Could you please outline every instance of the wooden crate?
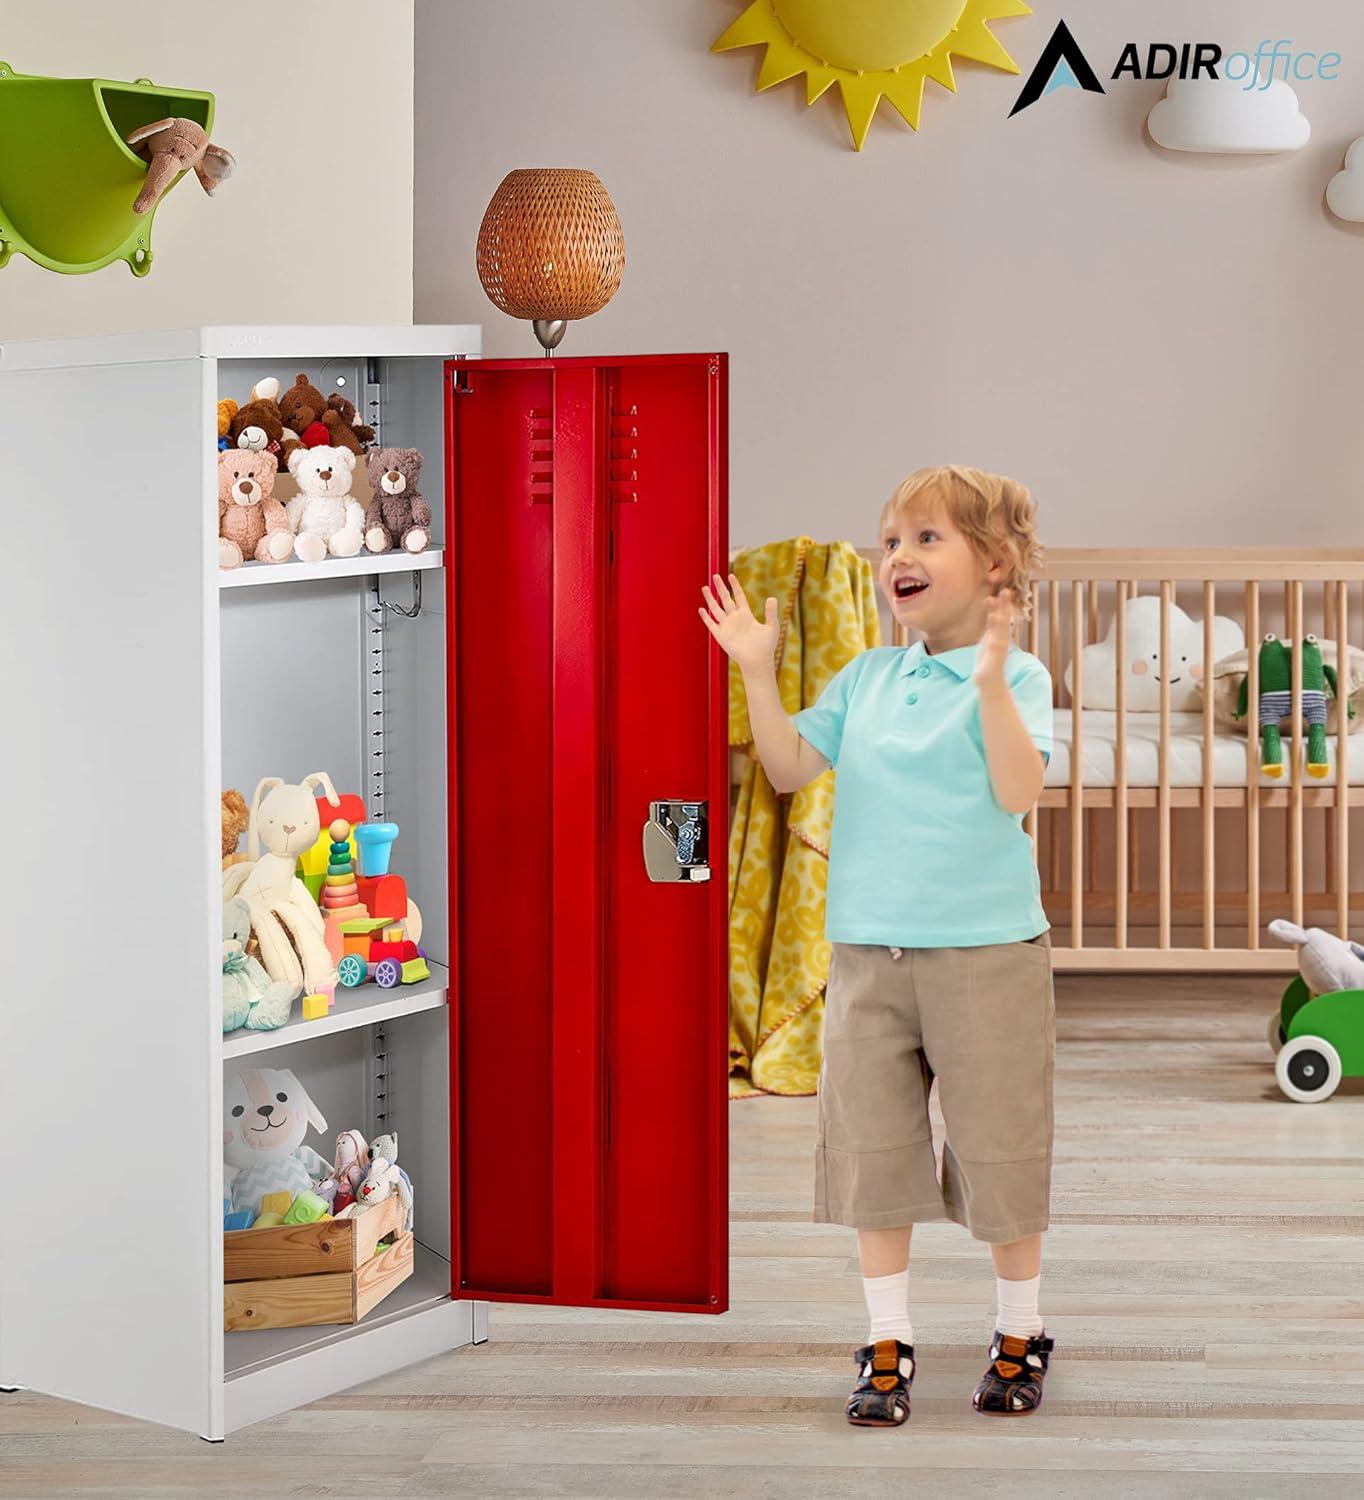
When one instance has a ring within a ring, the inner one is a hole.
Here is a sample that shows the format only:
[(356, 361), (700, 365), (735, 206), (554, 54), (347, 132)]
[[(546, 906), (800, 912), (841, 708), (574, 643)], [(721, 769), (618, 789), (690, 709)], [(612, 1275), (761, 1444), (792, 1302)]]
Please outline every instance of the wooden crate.
[[(402, 1232), (404, 1210), (397, 1196), (354, 1218), (224, 1233), (224, 1309), (226, 1331), (357, 1322), (413, 1272), (414, 1245), (412, 1232)], [(391, 1247), (375, 1259), (376, 1244), (386, 1235), (397, 1232), (400, 1236)]]

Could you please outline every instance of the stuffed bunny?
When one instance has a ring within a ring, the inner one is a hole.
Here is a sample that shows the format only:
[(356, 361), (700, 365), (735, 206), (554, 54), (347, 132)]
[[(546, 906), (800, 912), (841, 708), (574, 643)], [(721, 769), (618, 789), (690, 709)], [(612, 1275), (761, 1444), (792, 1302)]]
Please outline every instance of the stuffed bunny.
[(255, 1218), (261, 1211), (261, 1197), (267, 1193), (288, 1192), (292, 1196), (311, 1189), (331, 1171), (329, 1165), (316, 1151), (302, 1143), (309, 1127), (323, 1133), (327, 1123), (291, 1070), (249, 1069), (224, 1079), (224, 1183), (231, 1196), (233, 1211), (248, 1210)]
[(396, 1194), (404, 1209), (404, 1229), (411, 1229), (413, 1222), (413, 1199), (410, 1181), (396, 1164), (381, 1156), (371, 1156), (370, 1169), (358, 1190), (355, 1202), (338, 1214), (337, 1218), (357, 1217), (379, 1203)]
[[(270, 978), (289, 984), (293, 993), (320, 993), (334, 990), (337, 980), (336, 970), (325, 942), (325, 923), (318, 905), (295, 872), (298, 855), (311, 848), (318, 838), (320, 828), (315, 794), (308, 788), (320, 787), (331, 804), (339, 809), (341, 803), (327, 774), (319, 771), (304, 778), (302, 785), (286, 785), (277, 777), (262, 778), (253, 796), (248, 848), (253, 863), (233, 866), (223, 874), (223, 899), (238, 896), (247, 902), (260, 949), (261, 961)], [(268, 852), (260, 853), (262, 839)]]
[(223, 989), (223, 1031), (230, 1032), (244, 1025), (251, 1030), (274, 1030), (288, 1021), (295, 992), (288, 984), (271, 980), (256, 958), (244, 952), (251, 929), (250, 909), (245, 901), (235, 898), (224, 904), (222, 955)]
[(396, 1132), (377, 1135), (370, 1145), (370, 1159), (382, 1158), (396, 1168), (402, 1184), (406, 1191), (399, 1190), (407, 1207), (407, 1228), (412, 1228), (412, 1188), (410, 1178), (404, 1169), (397, 1165), (398, 1159), (398, 1138)]
[(318, 1191), (331, 1205), (333, 1214), (339, 1213), (355, 1200), (356, 1190), (367, 1172), (370, 1162), (370, 1149), (359, 1130), (348, 1130), (337, 1135), (335, 1158), (331, 1173)]
[(1364, 947), (1330, 934), (1319, 928), (1304, 929), (1284, 918), (1269, 922), (1269, 931), (1283, 942), (1298, 947), (1299, 970), (1304, 982), (1314, 996), (1340, 990), (1364, 988)]

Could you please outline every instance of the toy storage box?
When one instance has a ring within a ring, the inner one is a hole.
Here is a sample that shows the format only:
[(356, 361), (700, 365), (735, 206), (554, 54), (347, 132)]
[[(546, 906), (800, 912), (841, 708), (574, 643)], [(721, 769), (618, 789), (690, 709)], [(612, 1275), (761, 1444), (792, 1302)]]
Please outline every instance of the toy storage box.
[[(43, 519), (7, 572), (5, 784), (11, 789), (0, 902), (22, 940), (6, 958), (0, 1128), (15, 1159), (50, 1164), (25, 1183), (35, 1223), (81, 1223), (80, 1234), (0, 1236), (0, 1387), (38, 1390), (187, 1429), (209, 1438), (486, 1336), (489, 1300), (723, 1312), (727, 1270), (725, 898), (722, 822), (712, 836), (714, 881), (650, 884), (640, 850), (651, 798), (725, 798), (725, 663), (694, 617), (698, 581), (724, 568), (724, 356), (479, 361), (479, 327), (195, 328), (0, 346), (0, 495)], [(320, 770), (402, 830), (393, 857), (423, 911), (431, 980), (340, 991), (328, 1016), (265, 1033), (221, 1034), (220, 790)], [(222, 1079), (241, 1066), (291, 1068), (335, 1131), (395, 1131), (416, 1202), (411, 1241), (341, 1287), (350, 1323), (233, 1328), (227, 1318), (222, 1199)], [(428, 552), (217, 569), (215, 404), (272, 374), (288, 384), (298, 372), (352, 398), (383, 444), (418, 447), (435, 524)]]
[[(230, 1331), (358, 1322), (413, 1273), (413, 1234), (402, 1230), (406, 1211), (395, 1196), (365, 1213), (348, 1219), (235, 1231), (224, 1234), (225, 1328)], [(376, 1255), (377, 1243), (388, 1234), (397, 1234), (394, 1245)]]

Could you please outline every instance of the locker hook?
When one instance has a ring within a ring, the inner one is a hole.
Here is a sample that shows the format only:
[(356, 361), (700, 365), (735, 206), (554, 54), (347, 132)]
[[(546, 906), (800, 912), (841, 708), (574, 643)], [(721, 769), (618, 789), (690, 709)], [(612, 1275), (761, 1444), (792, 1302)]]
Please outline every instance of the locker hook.
[(417, 618), (420, 614), (422, 609), (422, 571), (413, 571), (412, 577), (413, 583), (413, 603), (410, 609), (404, 608), (384, 599), (380, 595), (379, 602), (384, 610), (388, 610), (399, 616), (409, 619)]

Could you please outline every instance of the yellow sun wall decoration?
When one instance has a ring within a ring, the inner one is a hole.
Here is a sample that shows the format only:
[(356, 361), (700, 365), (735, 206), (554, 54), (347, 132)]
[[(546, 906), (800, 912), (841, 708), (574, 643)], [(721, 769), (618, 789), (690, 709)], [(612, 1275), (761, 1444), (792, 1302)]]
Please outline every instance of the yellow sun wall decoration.
[(971, 59), (1014, 74), (1020, 70), (987, 26), (991, 21), (1032, 13), (1025, 0), (755, 0), (712, 45), (713, 52), (758, 45), (767, 46), (756, 87), (759, 92), (805, 72), (808, 108), (837, 82), (857, 151), (861, 150), (880, 99), (885, 96), (913, 129), (918, 130), (925, 79), (929, 78), (955, 93), (952, 56)]

